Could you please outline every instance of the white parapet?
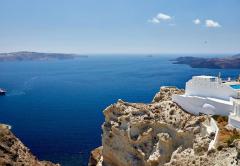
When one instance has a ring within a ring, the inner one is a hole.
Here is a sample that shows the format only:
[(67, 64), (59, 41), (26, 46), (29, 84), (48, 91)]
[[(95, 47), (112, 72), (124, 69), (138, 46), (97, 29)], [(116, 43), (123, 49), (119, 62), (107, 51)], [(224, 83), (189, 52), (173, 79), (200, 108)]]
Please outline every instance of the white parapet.
[(233, 101), (233, 112), (230, 113), (228, 121), (228, 124), (234, 127), (239, 128), (240, 128), (240, 99), (232, 99)]
[(214, 139), (210, 142), (208, 150), (215, 149), (218, 142), (219, 129), (216, 122), (213, 118), (211, 118), (210, 123), (211, 128), (214, 133), (215, 133)]
[(202, 133), (203, 135), (207, 134), (209, 135), (213, 133), (215, 133), (214, 139), (210, 142), (208, 149), (209, 150), (215, 149), (218, 142), (219, 133), (219, 129), (217, 123), (213, 118), (210, 118), (208, 119), (204, 122), (202, 124)]

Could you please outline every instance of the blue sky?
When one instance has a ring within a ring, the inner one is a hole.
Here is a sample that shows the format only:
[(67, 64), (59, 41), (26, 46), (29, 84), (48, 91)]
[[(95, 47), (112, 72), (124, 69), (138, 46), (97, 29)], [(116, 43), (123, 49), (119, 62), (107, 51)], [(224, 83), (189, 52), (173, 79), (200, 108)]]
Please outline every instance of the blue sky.
[(50, 52), (83, 53), (150, 53), (240, 53), (240, 0), (0, 0), (0, 52), (23, 51), (21, 50), (34, 51)]

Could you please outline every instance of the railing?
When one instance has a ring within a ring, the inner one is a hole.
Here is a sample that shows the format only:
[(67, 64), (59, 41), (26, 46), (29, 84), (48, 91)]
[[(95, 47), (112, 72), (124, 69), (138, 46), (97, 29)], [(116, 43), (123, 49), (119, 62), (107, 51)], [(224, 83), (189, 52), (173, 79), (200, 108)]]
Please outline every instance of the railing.
[(210, 125), (212, 129), (215, 133), (215, 135), (214, 140), (213, 140), (210, 142), (208, 150), (214, 149), (215, 148), (218, 141), (217, 139), (218, 139), (219, 128), (218, 127), (216, 121), (212, 118), (211, 117), (210, 124)]

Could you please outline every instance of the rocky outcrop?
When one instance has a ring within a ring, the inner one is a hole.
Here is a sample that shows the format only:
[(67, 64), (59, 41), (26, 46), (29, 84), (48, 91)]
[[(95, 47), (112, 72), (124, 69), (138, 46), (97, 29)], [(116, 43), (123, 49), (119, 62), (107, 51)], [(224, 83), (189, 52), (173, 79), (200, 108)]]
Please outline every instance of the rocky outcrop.
[[(196, 116), (187, 113), (179, 107), (176, 103), (172, 102), (171, 97), (174, 94), (180, 94), (184, 91), (173, 87), (162, 87), (154, 98), (152, 103), (148, 104), (136, 103), (130, 103), (120, 100), (116, 103), (107, 107), (104, 111), (105, 121), (102, 126), (103, 133), (102, 136), (102, 146), (101, 150), (97, 149), (92, 152), (89, 164), (89, 166), (97, 165), (112, 166), (165, 166), (176, 165), (180, 166), (189, 165), (219, 165), (223, 164), (227, 165), (231, 164), (234, 165), (238, 164), (238, 152), (235, 147), (225, 149), (220, 151), (214, 150), (209, 151), (209, 144), (214, 138), (214, 134), (208, 134), (203, 127), (202, 123), (209, 119), (209, 117), (204, 115)], [(236, 146), (240, 144), (235, 143)]]
[(183, 150), (180, 148), (173, 153), (173, 154), (169, 163), (167, 163), (163, 166), (238, 166), (240, 165), (240, 161), (238, 157), (237, 159), (237, 153), (236, 148), (225, 148), (220, 151), (211, 151), (207, 152), (207, 151), (201, 155), (196, 154), (193, 149), (190, 148)]
[(87, 165), (92, 166), (97, 166), (98, 164), (101, 165), (102, 161), (102, 147), (102, 146), (95, 149), (91, 152), (89, 160), (89, 164)]
[(0, 125), (0, 165), (3, 166), (59, 166), (59, 164), (54, 164), (50, 162), (46, 161), (39, 161), (35, 156), (31, 154), (30, 150), (26, 147), (24, 145), (19, 139), (15, 137), (11, 131), (9, 130), (9, 126), (1, 124)]
[(157, 93), (156, 94), (154, 97), (152, 102), (155, 103), (155, 102), (168, 101), (172, 101), (172, 95), (175, 94), (184, 94), (185, 91), (182, 89), (178, 89), (175, 87), (171, 87), (167, 86), (169, 87), (161, 87), (159, 92)]

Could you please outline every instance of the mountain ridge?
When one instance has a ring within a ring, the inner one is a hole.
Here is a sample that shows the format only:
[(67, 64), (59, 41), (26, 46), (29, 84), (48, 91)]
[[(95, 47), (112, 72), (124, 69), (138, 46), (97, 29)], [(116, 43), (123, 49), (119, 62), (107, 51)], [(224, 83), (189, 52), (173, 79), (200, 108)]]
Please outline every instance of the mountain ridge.
[(173, 60), (173, 64), (184, 64), (188, 65), (193, 68), (201, 68), (218, 69), (240, 69), (240, 54), (236, 54), (236, 55), (229, 56), (218, 58), (207, 58), (199, 57), (187, 56), (179, 57), (175, 59), (171, 60), (172, 62)]
[(0, 54), (0, 62), (7, 61), (34, 61), (51, 60), (55, 60), (53, 59), (61, 60), (68, 59), (81, 58), (85, 58), (89, 57), (87, 55), (83, 55), (62, 53), (47, 53), (37, 52), (23, 51), (18, 51), (20, 52), (1, 53)]

